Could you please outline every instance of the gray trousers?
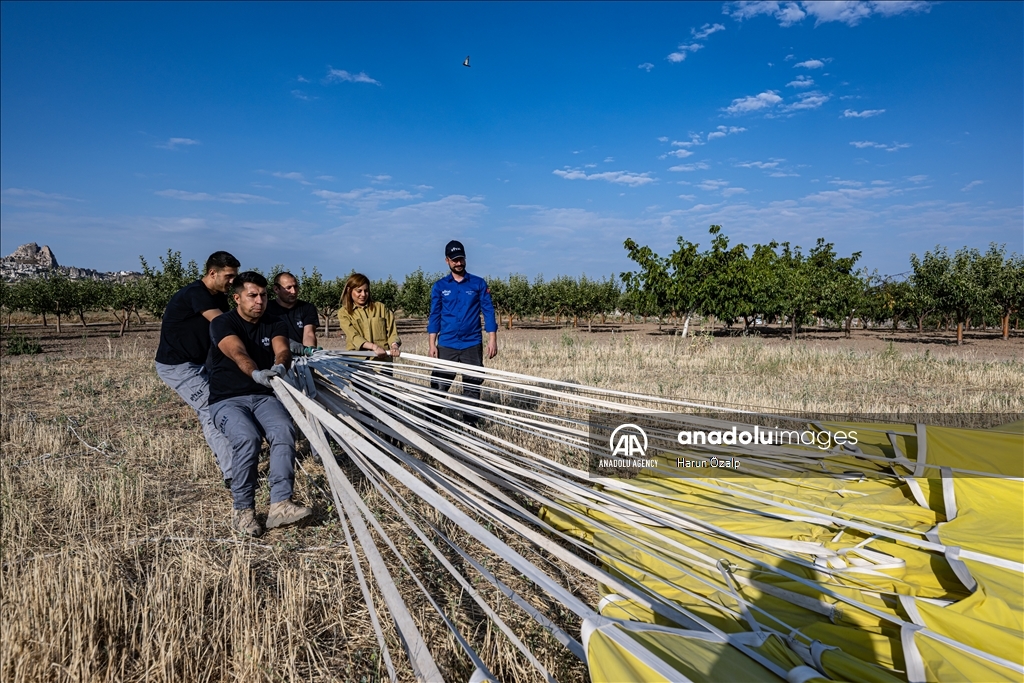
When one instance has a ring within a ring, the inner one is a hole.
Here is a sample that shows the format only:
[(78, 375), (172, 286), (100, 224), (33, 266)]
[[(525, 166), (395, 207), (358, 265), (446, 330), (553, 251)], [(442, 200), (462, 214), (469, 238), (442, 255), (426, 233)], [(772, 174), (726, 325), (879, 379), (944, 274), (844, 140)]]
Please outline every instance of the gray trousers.
[(215, 425), (211, 416), (208, 404), (209, 395), (208, 378), (205, 366), (193, 363), (170, 365), (156, 362), (156, 371), (161, 380), (173, 390), (191, 407), (195, 410), (199, 418), (206, 441), (213, 452), (224, 478), (231, 478), (232, 455), (232, 446), (227, 439)]
[(254, 508), (259, 456), (264, 436), (270, 446), (269, 473), (270, 502), (275, 503), (290, 499), (293, 489), (295, 452), (295, 429), (292, 419), (285, 408), (276, 397), (268, 395), (251, 395), (224, 399), (213, 404), (210, 408), (214, 422), (233, 447), (232, 482), (231, 487), (235, 510)]

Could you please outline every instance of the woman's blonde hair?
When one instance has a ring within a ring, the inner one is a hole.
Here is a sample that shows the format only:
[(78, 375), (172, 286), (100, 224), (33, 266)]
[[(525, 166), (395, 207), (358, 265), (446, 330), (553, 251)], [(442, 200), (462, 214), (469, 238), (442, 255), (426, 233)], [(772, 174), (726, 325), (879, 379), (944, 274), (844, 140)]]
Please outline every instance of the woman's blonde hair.
[[(352, 291), (355, 289), (365, 285), (369, 288), (369, 279), (364, 275), (360, 273), (353, 273), (346, 280), (341, 300), (341, 304), (348, 314), (353, 313), (353, 308)], [(372, 294), (367, 299), (366, 306), (373, 304)]]

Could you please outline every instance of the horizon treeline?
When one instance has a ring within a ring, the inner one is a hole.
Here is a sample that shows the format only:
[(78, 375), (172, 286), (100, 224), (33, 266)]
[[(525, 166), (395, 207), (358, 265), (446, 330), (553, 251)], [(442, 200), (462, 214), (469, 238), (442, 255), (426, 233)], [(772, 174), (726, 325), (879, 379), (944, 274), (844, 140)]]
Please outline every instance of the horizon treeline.
[[(802, 327), (812, 323), (843, 329), (848, 337), (854, 325), (898, 328), (902, 322), (914, 325), (918, 331), (956, 327), (958, 344), (969, 327), (997, 328), (1008, 339), (1012, 318), (1017, 328), (1024, 305), (1024, 258), (994, 243), (984, 252), (967, 246), (952, 252), (940, 245), (922, 255), (910, 254), (910, 270), (901, 279), (855, 268), (861, 253), (839, 256), (832, 245), (820, 237), (808, 252), (787, 242), (732, 246), (719, 225), (709, 227), (710, 245), (705, 249), (679, 236), (675, 250), (664, 257), (628, 238), (623, 244), (636, 269), (598, 279), (560, 275), (549, 280), (512, 273), (507, 278), (486, 276), (500, 323), (512, 329), (514, 321), (534, 317), (577, 325), (613, 317), (681, 323), (685, 335), (692, 320), (718, 321), (725, 327), (749, 332), (770, 325), (786, 326), (794, 340)], [(183, 263), (181, 253), (169, 249), (156, 269), (140, 256), (143, 277), (121, 281), (72, 280), (59, 273), (0, 285), (0, 304), (9, 321), (16, 310), (55, 320), (59, 331), (65, 318), (76, 317), (84, 327), (87, 312), (108, 311), (120, 322), (119, 336), (127, 330), (133, 316), (141, 324), (141, 310), (159, 319), (171, 296), (180, 288), (202, 276), (195, 260)], [(446, 273), (427, 273), (418, 268), (398, 282), (392, 277), (371, 282), (372, 298), (410, 318), (429, 314), (431, 285)], [(317, 307), (328, 337), (347, 276), (327, 279), (315, 268), (308, 272), (303, 268), (296, 273), (302, 298)], [(277, 264), (266, 274), (269, 280), (286, 268)]]

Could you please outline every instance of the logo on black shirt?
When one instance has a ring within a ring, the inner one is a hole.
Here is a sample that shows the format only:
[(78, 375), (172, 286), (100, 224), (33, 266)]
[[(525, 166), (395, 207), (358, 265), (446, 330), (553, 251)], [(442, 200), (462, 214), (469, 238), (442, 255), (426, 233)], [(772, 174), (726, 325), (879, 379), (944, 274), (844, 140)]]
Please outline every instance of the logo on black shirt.
[(269, 337), (263, 337), (261, 341), (262, 341), (262, 343), (265, 347), (269, 347), (270, 345), (270, 341), (271, 341)]

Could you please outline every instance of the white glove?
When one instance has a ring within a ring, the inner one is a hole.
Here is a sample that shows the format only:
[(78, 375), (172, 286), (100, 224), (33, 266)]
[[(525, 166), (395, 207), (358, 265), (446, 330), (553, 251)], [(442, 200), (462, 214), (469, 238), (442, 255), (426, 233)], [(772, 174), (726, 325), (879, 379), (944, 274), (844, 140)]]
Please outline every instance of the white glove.
[(289, 339), (289, 349), (291, 353), (295, 356), (304, 356), (304, 349), (305, 348), (303, 344), (294, 340)]

